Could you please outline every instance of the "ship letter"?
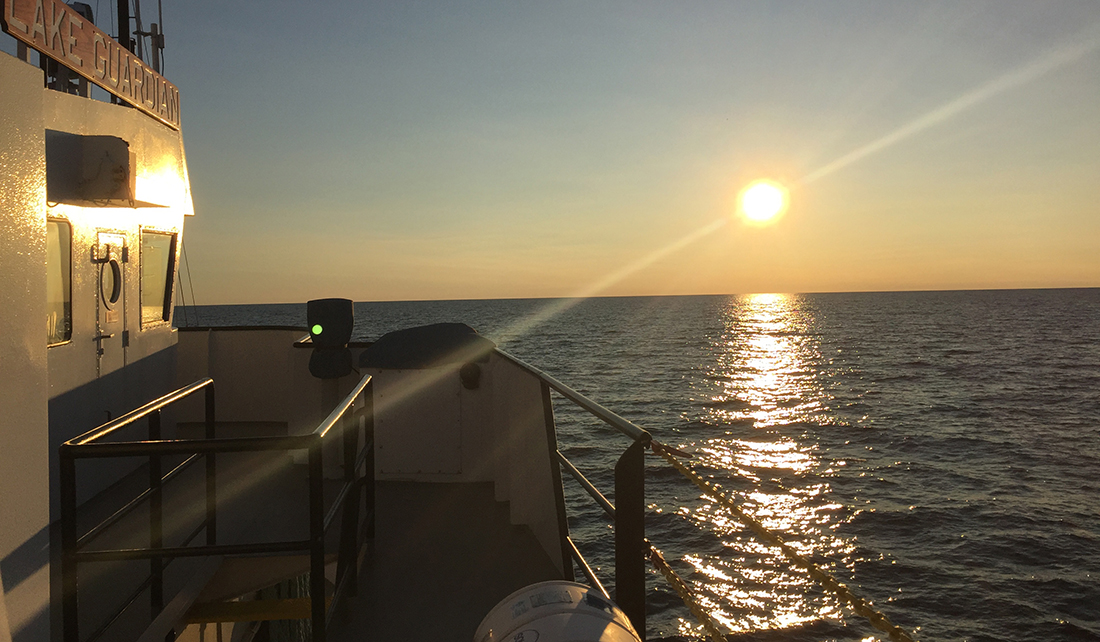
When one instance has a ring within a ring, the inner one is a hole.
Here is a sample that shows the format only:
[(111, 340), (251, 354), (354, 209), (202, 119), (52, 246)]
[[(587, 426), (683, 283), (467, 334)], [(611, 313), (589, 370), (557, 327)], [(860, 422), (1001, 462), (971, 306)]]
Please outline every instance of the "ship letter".
[[(51, 4), (53, 12), (47, 37), (46, 47), (64, 54), (65, 50), (64, 42), (61, 34), (62, 22), (65, 16), (65, 11), (63, 7), (59, 13), (58, 8), (58, 1), (54, 0)], [(58, 41), (59, 46), (55, 48), (53, 42)]]
[(83, 27), (83, 23), (78, 14), (71, 12), (68, 15), (68, 34), (66, 38), (66, 45), (65, 49), (66, 57), (71, 61), (82, 67), (83, 63), (82, 58), (77, 55), (74, 50), (77, 40), (73, 35), (73, 27), (75, 24), (80, 31)]
[(37, 35), (41, 35), (44, 43), (46, 43), (45, 19), (43, 3), (43, 0), (36, 0), (34, 18), (30, 35), (31, 39), (34, 40)]
[(134, 57), (128, 61), (128, 67), (133, 66), (130, 70), (130, 82), (131, 88), (129, 94), (132, 98), (134, 104), (144, 104), (143, 70), (138, 59)]
[(107, 46), (103, 35), (98, 31), (93, 34), (93, 51), (95, 71), (94, 75), (98, 79), (103, 80), (107, 74), (107, 65), (108, 63), (106, 54), (100, 55), (101, 47), (107, 51)]
[(124, 52), (122, 46), (114, 47), (119, 53), (118, 62), (119, 74), (118, 91), (119, 95), (129, 97), (131, 94), (130, 69), (128, 54)]
[(20, 31), (24, 34), (28, 34), (29, 30), (27, 25), (15, 17), (14, 1), (5, 1), (5, 5), (7, 9), (5, 17), (5, 21), (9, 27), (14, 28)]

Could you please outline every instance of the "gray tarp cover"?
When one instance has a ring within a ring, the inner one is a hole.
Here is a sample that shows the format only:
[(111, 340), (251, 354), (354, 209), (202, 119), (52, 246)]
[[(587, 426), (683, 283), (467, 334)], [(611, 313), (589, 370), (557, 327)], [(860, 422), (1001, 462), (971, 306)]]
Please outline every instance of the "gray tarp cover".
[(490, 352), (496, 347), (495, 343), (477, 334), (476, 330), (463, 323), (438, 323), (429, 325), (400, 330), (385, 334), (361, 354), (359, 366), (366, 368), (397, 369), (420, 369), (487, 360)]

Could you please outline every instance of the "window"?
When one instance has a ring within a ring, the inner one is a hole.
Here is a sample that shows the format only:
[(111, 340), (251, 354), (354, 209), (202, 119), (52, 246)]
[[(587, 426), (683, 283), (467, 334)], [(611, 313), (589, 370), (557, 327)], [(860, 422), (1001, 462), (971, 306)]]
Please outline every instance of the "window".
[(146, 231), (142, 230), (141, 237), (140, 268), (141, 272), (141, 322), (143, 326), (170, 321), (172, 290), (176, 249), (176, 234)]
[(64, 221), (48, 220), (47, 225), (47, 258), (46, 301), (47, 313), (46, 324), (48, 346), (64, 343), (71, 339), (71, 243), (72, 235), (70, 225)]

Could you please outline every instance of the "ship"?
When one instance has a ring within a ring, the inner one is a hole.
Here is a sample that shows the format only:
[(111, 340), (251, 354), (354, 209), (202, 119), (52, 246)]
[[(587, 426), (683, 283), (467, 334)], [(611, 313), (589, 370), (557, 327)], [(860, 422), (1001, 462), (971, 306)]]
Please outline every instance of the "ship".
[[(121, 33), (111, 36), (96, 26), (89, 6), (55, 0), (3, 0), (3, 30), (16, 44), (16, 55), (0, 54), (0, 130), (4, 324), (0, 466), (4, 524), (0, 538), (0, 640), (394, 640), (550, 639), (549, 626), (594, 640), (644, 640), (645, 579), (650, 550), (644, 536), (643, 452), (651, 435), (458, 323), (399, 330), (370, 343), (352, 342), (353, 309), (349, 300), (327, 299), (309, 302), (309, 327), (177, 328), (173, 325), (185, 224), (194, 212), (182, 134), (179, 90), (160, 73), (158, 27), (130, 34), (130, 16), (120, 12)], [(624, 437), (614, 506), (560, 453), (556, 440), (551, 391), (597, 415)], [(575, 477), (617, 524), (614, 596), (610, 594), (570, 538), (561, 471)], [(144, 57), (135, 46), (139, 35), (151, 36)]]
[[(663, 574), (713, 641), (725, 638), (645, 533), (645, 457), (658, 454), (831, 591), (897, 641), (908, 636), (732, 504), (730, 499), (678, 462), (689, 455), (658, 443), (650, 433), (458, 322), (398, 329), (369, 342), (353, 340), (354, 304), (345, 298), (320, 298), (306, 303), (307, 327), (175, 327), (185, 223), (195, 215), (182, 136), (180, 91), (161, 74), (162, 34), (156, 23), (131, 33), (127, 2), (119, 2), (118, 35), (97, 28), (89, 5), (55, 0), (3, 0), (2, 28), (17, 52), (0, 54), (0, 247), (5, 338), (0, 343), (0, 510), (0, 642), (132, 640), (306, 641), (418, 640), (639, 642), (646, 639), (647, 577)], [(555, 403), (573, 404), (616, 437), (612, 488), (600, 488), (561, 452), (554, 413)], [(608, 520), (613, 563), (595, 569), (574, 543), (564, 488), (569, 482)]]

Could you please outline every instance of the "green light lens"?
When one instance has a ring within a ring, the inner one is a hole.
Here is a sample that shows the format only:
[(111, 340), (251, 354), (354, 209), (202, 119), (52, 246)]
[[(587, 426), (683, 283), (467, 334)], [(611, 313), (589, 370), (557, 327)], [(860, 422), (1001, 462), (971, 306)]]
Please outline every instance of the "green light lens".
[(314, 324), (312, 327), (311, 331), (314, 336), (322, 334), (323, 328), (320, 324)]

